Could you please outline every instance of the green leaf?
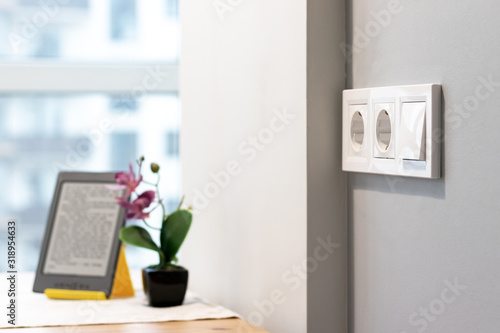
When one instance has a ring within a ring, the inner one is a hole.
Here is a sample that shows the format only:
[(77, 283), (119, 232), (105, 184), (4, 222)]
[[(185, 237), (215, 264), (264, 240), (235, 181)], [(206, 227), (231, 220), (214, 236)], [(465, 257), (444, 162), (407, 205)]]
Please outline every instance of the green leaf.
[(174, 259), (186, 236), (190, 228), (192, 220), (192, 214), (186, 210), (178, 210), (171, 214), (164, 220), (160, 236), (161, 248), (166, 257), (167, 263)]
[(165, 260), (164, 254), (154, 241), (148, 231), (141, 227), (137, 226), (129, 226), (121, 228), (119, 236), (124, 243), (152, 250), (158, 252), (160, 257), (160, 265), (164, 264)]

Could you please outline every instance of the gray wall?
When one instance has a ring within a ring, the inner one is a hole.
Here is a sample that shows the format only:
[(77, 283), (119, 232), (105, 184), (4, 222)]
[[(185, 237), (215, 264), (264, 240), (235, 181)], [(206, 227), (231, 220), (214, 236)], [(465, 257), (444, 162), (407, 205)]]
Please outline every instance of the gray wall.
[[(341, 169), (341, 129), (340, 111), (342, 107), (341, 91), (345, 88), (345, 59), (337, 47), (345, 38), (345, 0), (308, 0), (307, 5), (307, 251), (309, 262), (309, 274), (307, 282), (307, 332), (333, 332), (342, 333), (347, 331), (347, 256), (346, 175)], [(324, 250), (318, 252), (319, 240), (328, 241), (329, 236), (331, 243), (328, 256)]]
[(416, 332), (456, 333), (461, 332), (498, 332), (500, 325), (500, 204), (499, 200), (500, 178), (497, 171), (500, 160), (498, 145), (500, 117), (500, 84), (488, 86), (482, 78), (500, 82), (500, 3), (494, 0), (474, 1), (439, 0), (401, 0), (396, 14), (391, 14), (391, 21), (377, 32), (372, 14), (388, 8), (388, 0), (348, 0), (348, 43), (353, 45), (356, 32), (371, 26), (371, 37), (360, 39), (348, 68), (348, 86), (353, 88), (424, 83), (442, 83), (444, 98), (444, 157), (443, 178), (439, 180), (425, 180), (357, 174), (348, 174), (348, 209), (351, 251), (350, 288), (350, 331), (359, 333)]

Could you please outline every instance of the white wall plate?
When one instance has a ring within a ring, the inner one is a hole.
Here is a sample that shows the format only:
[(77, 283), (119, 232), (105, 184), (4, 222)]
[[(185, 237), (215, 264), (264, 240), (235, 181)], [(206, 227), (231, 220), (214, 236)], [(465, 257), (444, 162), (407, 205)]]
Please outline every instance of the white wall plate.
[(343, 170), (347, 171), (405, 176), (425, 178), (441, 178), (441, 86), (437, 84), (424, 84), (420, 85), (343, 90)]

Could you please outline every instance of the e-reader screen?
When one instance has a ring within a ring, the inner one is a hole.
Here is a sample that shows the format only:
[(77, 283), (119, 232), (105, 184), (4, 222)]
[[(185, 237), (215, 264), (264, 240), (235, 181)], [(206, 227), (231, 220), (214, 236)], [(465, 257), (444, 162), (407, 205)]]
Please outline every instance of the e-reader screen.
[(46, 289), (61, 289), (103, 291), (109, 296), (112, 289), (120, 247), (119, 232), (125, 221), (125, 211), (116, 203), (116, 197), (124, 196), (125, 190), (110, 189), (108, 185), (116, 185), (115, 178), (115, 173), (61, 172), (58, 177), (54, 196), (49, 215), (33, 290), (37, 292), (42, 292)]
[(104, 183), (86, 183), (65, 181), (62, 185), (56, 210), (43, 271), (44, 274), (76, 275), (87, 276), (105, 276), (109, 259), (120, 208), (117, 204), (115, 198), (118, 194), (116, 190), (108, 189)]

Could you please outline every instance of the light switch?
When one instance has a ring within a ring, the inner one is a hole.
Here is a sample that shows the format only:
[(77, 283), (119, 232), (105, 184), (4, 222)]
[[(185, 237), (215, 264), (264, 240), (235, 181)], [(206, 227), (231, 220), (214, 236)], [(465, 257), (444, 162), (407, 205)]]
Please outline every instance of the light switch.
[(425, 161), (426, 157), (425, 155), (426, 145), (425, 141), (426, 135), (426, 102), (403, 102), (400, 114), (400, 124), (398, 140), (399, 154), (398, 153), (399, 158), (410, 160), (418, 160)]

